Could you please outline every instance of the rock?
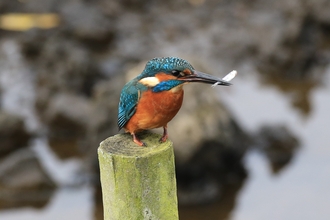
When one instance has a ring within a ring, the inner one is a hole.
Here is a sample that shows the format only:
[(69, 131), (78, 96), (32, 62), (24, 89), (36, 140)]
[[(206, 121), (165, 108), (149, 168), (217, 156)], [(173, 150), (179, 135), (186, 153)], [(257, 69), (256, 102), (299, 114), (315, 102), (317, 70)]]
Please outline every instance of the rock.
[(45, 172), (41, 166), (33, 151), (29, 149), (21, 149), (0, 160), (0, 209), (16, 208), (24, 206), (42, 207), (46, 205), (54, 191), (55, 187), (55, 184)]
[(328, 52), (329, 46), (323, 46), (329, 44), (330, 38), (328, 35), (328, 30), (327, 25), (318, 20), (313, 17), (306, 16), (306, 17), (301, 18), (301, 24), (296, 34), (284, 35), (278, 44), (276, 50), (272, 50), (267, 56), (260, 57), (260, 61), (257, 65), (262, 73), (266, 73), (271, 76), (277, 75), (289, 82), (295, 82), (311, 80), (316, 82), (322, 79), (318, 73), (323, 70), (328, 62)]
[(65, 4), (65, 6), (60, 9), (64, 23), (66, 29), (75, 34), (79, 38), (87, 40), (92, 41), (96, 44), (103, 44), (111, 40), (113, 35), (113, 29), (114, 23), (110, 16), (106, 16), (103, 12), (102, 8), (97, 4), (93, 4), (82, 1), (72, 1)]
[(88, 131), (88, 135), (86, 137), (88, 145), (84, 150), (86, 163), (85, 163), (88, 170), (95, 172), (95, 169), (98, 170), (98, 160), (96, 152), (100, 142), (111, 136), (119, 133), (117, 122), (118, 105), (121, 89), (125, 82), (123, 76), (118, 75), (113, 77), (109, 80), (103, 81), (97, 84), (94, 89), (92, 97), (93, 97), (92, 106), (92, 112), (89, 116), (90, 122), (87, 127)]
[(82, 151), (87, 140), (86, 136), (88, 135), (88, 126), (90, 123), (90, 117), (92, 114), (92, 106), (89, 100), (81, 96), (76, 96), (71, 94), (64, 93), (60, 94), (56, 94), (49, 102), (47, 108), (44, 112), (43, 116), (43, 120), (48, 124), (48, 131), (49, 143), (52, 148), (57, 154), (62, 159), (74, 156), (82, 155)]
[(214, 140), (204, 141), (201, 143), (197, 152), (194, 152), (193, 157), (184, 162), (177, 160), (176, 167), (178, 191), (178, 197), (181, 205), (191, 205), (202, 204), (217, 201), (224, 197), (225, 192), (229, 186), (237, 186), (238, 191), (246, 177), (247, 173), (242, 162), (242, 158), (244, 155), (244, 149), (248, 145), (236, 146), (226, 145), (220, 141)]
[(80, 96), (70, 93), (58, 93), (47, 101), (42, 109), (41, 116), (42, 121), (48, 125), (48, 135), (50, 145), (60, 158), (65, 158), (75, 156), (90, 156), (96, 160), (95, 151), (101, 141), (110, 136), (118, 133), (117, 118), (117, 109), (121, 87), (124, 83), (123, 77), (112, 77), (112, 79), (107, 81), (103, 81), (97, 84), (93, 90), (91, 98)]
[(109, 80), (98, 83), (95, 87), (93, 94), (93, 107), (94, 111), (92, 115), (92, 122), (90, 128), (93, 132), (93, 136), (98, 136), (97, 141), (105, 139), (107, 137), (118, 133), (117, 117), (120, 94), (122, 88), (125, 83), (124, 77), (118, 75), (113, 77)]
[(20, 117), (0, 110), (0, 141), (1, 145), (0, 150), (0, 158), (6, 155), (11, 152), (16, 150), (20, 148), (27, 147), (29, 141), (31, 137), (31, 135), (25, 128), (23, 119)]
[(322, 23), (329, 25), (330, 23), (330, 17), (329, 13), (328, 13), (330, 9), (330, 5), (329, 1), (325, 0), (310, 0), (306, 2), (306, 6), (309, 7), (312, 17), (314, 17)]
[(25, 13), (37, 13), (50, 11), (54, 11), (55, 8), (57, 4), (54, 3), (54, 0), (48, 0), (40, 2), (38, 1), (27, 1), (23, 3), (24, 2), (14, 2), (10, 0), (4, 0), (0, 2), (0, 8), (2, 12), (9, 13), (18, 12)]
[(61, 35), (56, 35), (50, 37), (45, 41), (40, 53), (40, 59), (34, 60), (37, 70), (37, 87), (42, 91), (37, 98), (43, 101), (57, 92), (67, 92), (80, 95), (90, 96), (94, 85), (100, 79), (100, 75), (98, 69), (91, 58), (91, 51), (86, 48), (82, 47), (74, 40)]
[(265, 155), (268, 160), (273, 173), (278, 173), (291, 162), (296, 153), (299, 148), (299, 139), (285, 126), (281, 125), (279, 126), (263, 126), (255, 138), (258, 149)]

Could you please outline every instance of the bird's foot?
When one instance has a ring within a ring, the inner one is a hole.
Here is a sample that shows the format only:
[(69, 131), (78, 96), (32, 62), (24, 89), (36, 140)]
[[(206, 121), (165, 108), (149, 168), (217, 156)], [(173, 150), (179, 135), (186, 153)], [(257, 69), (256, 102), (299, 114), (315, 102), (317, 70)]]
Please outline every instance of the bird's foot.
[(159, 143), (160, 141), (162, 143), (167, 141), (168, 135), (164, 136), (163, 136), (159, 139)]
[(142, 147), (142, 146), (146, 146), (147, 145), (143, 142), (133, 133), (132, 135), (133, 137), (133, 142)]
[(162, 143), (167, 141), (168, 135), (167, 130), (167, 126), (164, 126), (163, 128), (164, 130), (163, 135), (160, 139), (160, 140), (158, 141)]

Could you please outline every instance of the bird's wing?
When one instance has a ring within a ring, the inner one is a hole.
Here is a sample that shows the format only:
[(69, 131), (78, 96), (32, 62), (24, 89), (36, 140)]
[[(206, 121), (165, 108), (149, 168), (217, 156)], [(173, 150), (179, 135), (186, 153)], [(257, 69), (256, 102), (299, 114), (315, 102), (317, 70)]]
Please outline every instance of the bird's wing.
[(121, 96), (120, 97), (118, 113), (118, 125), (119, 129), (123, 128), (123, 127), (134, 114), (135, 113), (137, 104), (140, 98), (140, 96), (141, 92), (142, 92), (147, 89), (147, 88), (137, 82), (133, 81), (132, 81), (128, 83), (127, 83), (122, 90)]

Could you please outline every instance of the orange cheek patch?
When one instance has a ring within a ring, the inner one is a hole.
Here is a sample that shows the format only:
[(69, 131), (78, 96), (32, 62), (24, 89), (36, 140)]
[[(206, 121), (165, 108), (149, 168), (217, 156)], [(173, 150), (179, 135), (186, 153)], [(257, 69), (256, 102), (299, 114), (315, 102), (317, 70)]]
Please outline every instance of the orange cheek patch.
[(174, 76), (169, 74), (163, 73), (157, 73), (155, 76), (160, 82), (173, 79), (174, 79), (178, 78)]
[(186, 69), (182, 71), (185, 75), (191, 75), (193, 73), (188, 69)]

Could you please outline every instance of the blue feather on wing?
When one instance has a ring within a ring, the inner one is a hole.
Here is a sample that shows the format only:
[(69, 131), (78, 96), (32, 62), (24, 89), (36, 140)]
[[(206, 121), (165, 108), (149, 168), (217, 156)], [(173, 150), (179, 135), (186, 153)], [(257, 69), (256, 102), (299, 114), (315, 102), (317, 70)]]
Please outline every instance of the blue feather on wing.
[(133, 80), (126, 84), (122, 90), (119, 103), (118, 112), (118, 125), (119, 129), (123, 128), (125, 125), (134, 114), (136, 111), (136, 107), (140, 97), (139, 98), (139, 93), (140, 93), (148, 88), (139, 83), (138, 82), (137, 80)]

